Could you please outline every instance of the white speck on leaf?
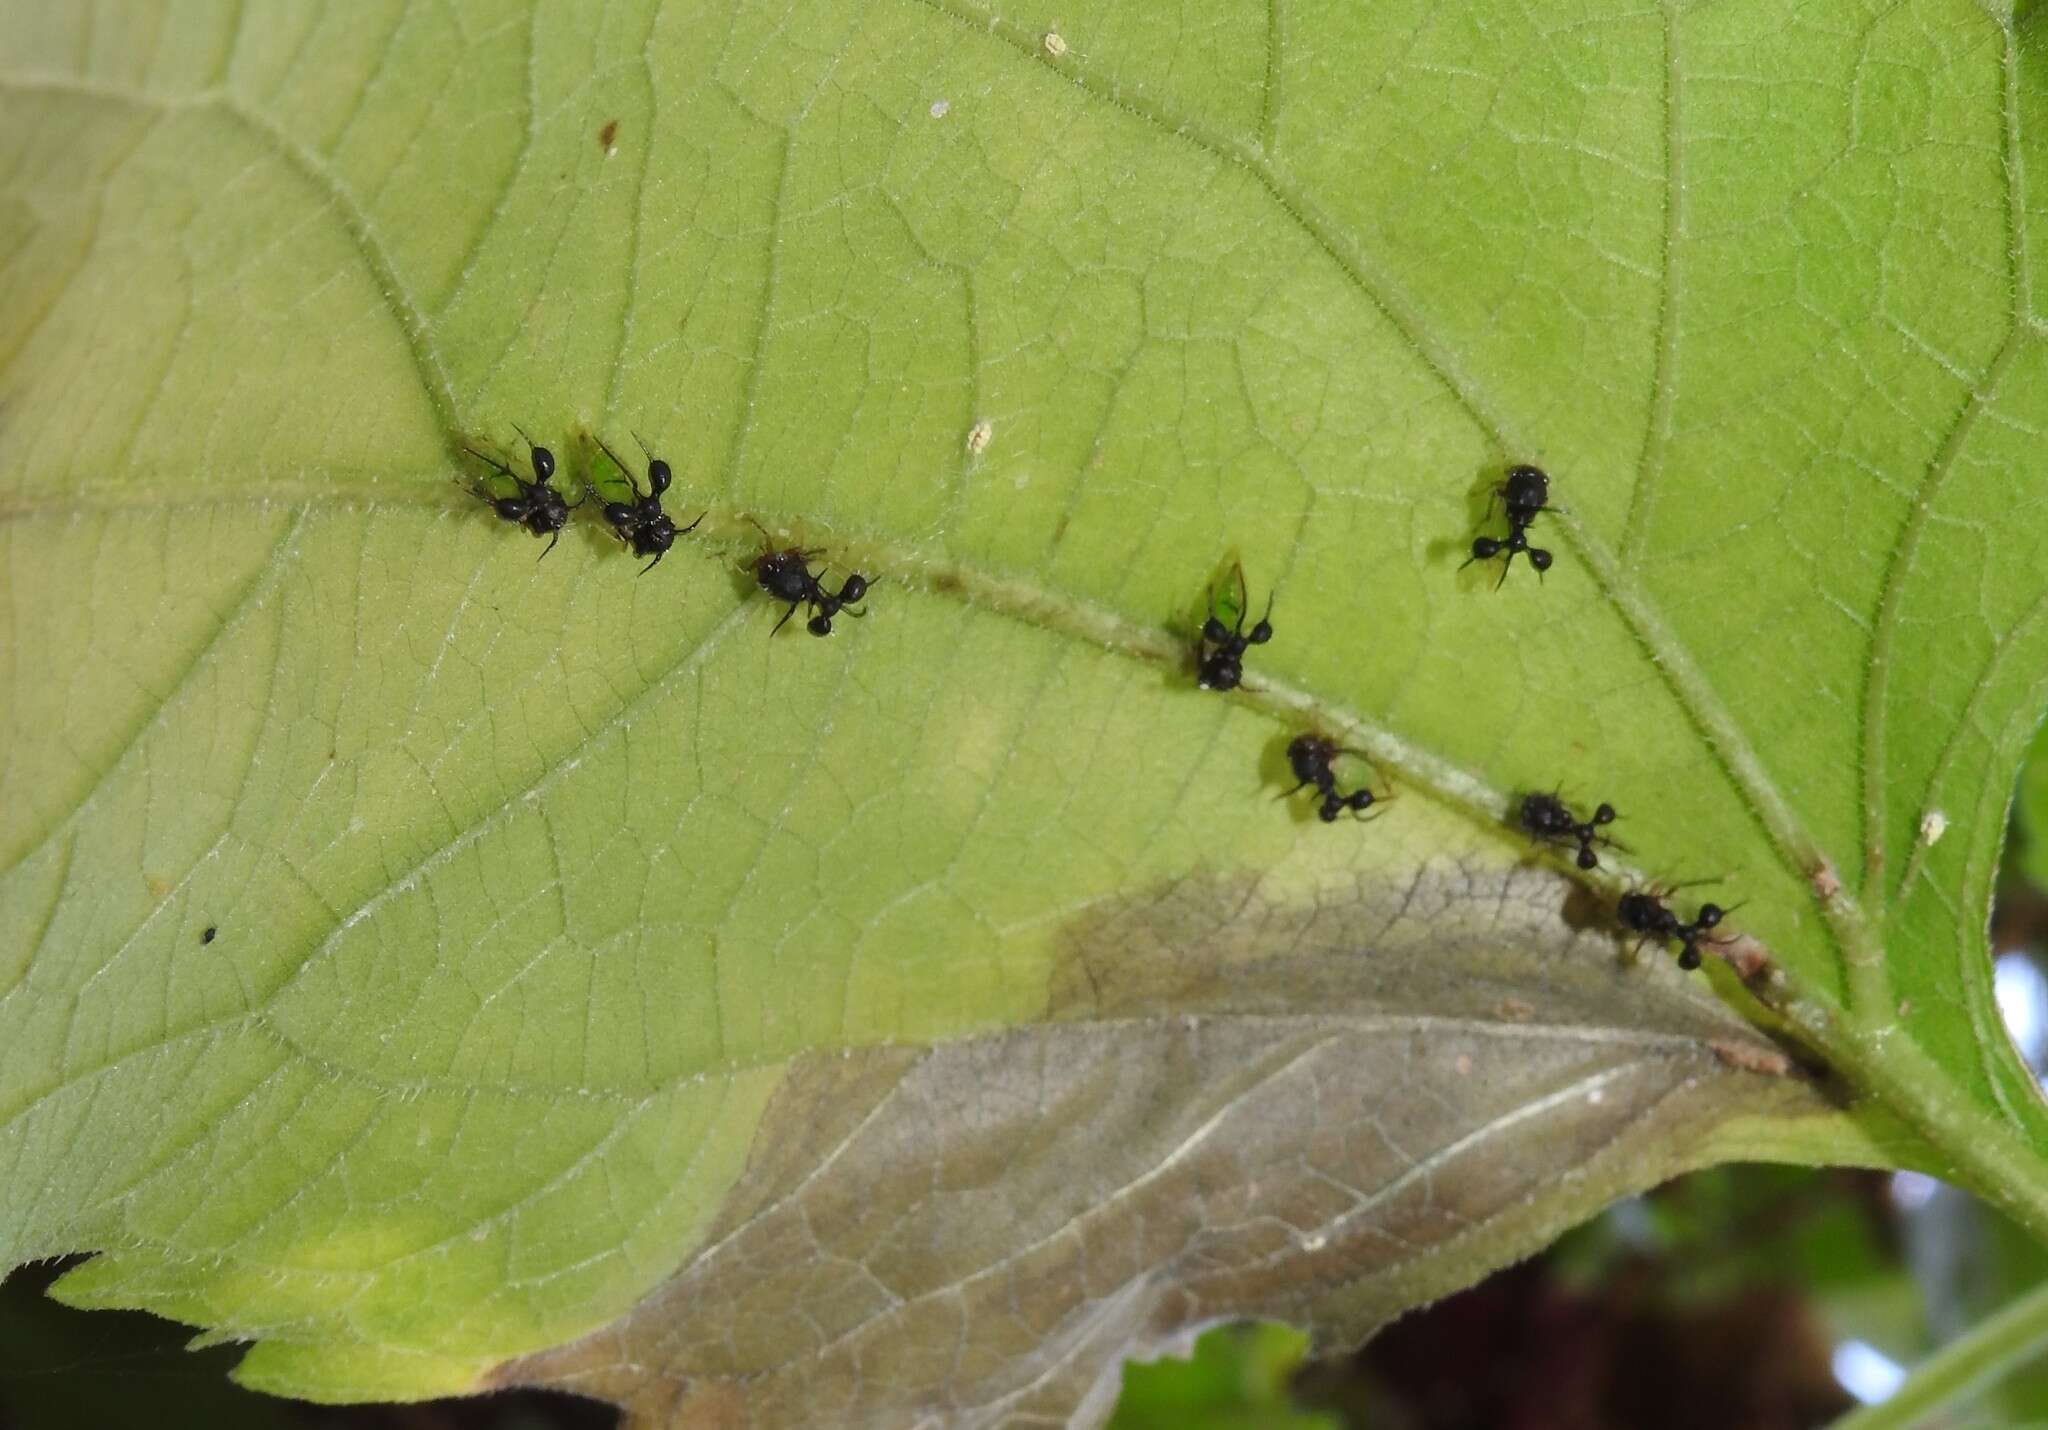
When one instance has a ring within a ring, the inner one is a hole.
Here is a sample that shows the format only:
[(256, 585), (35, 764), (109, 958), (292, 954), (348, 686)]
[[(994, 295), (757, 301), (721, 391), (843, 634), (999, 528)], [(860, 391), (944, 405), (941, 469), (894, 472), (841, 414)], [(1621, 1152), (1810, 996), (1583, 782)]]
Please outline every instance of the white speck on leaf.
[(992, 439), (994, 428), (991, 420), (984, 418), (974, 422), (967, 435), (966, 448), (969, 455), (978, 457), (985, 451)]
[(1922, 844), (1932, 846), (1945, 835), (1949, 821), (1944, 812), (1938, 809), (1928, 811), (1919, 823), (1919, 838)]
[(1043, 38), (1044, 53), (1050, 58), (1059, 59), (1068, 52), (1068, 45), (1064, 38), (1056, 31), (1048, 31)]
[(950, 100), (940, 99), (933, 102), (929, 111), (932, 118), (941, 119), (945, 117), (950, 110)]

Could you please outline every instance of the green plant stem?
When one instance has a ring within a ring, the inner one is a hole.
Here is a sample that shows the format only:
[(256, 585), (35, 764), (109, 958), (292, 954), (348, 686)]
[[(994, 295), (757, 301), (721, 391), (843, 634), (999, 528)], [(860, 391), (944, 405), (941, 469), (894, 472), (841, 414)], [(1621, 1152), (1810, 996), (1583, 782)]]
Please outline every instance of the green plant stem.
[(1814, 1042), (1836, 1069), (1907, 1121), (1948, 1164), (1939, 1173), (2002, 1210), (2048, 1246), (2048, 1179), (2037, 1153), (2026, 1142), (2023, 1131), (1974, 1106), (1965, 1094), (1946, 1079), (1919, 1048), (1902, 1038), (1848, 1034), (1830, 1025)]
[(1882, 1403), (1858, 1409), (1837, 1420), (1829, 1430), (1904, 1430), (1935, 1410), (1976, 1392), (2048, 1345), (2048, 1283), (2021, 1296), (1934, 1354), (1917, 1367), (1895, 1395)]

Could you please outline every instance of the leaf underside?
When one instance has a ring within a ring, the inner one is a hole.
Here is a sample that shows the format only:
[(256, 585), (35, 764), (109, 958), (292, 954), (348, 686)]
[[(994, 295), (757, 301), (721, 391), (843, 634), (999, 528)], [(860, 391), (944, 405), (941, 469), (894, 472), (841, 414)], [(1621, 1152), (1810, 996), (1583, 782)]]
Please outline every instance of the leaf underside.
[[(94, 1249), (58, 1292), (81, 1304), (142, 1306), (254, 1344), (243, 1378), (310, 1398), (413, 1397), (533, 1380), (606, 1394), (655, 1424), (1085, 1423), (1107, 1412), (1118, 1363), (1226, 1315), (1281, 1315), (1341, 1343), (1522, 1253), (1619, 1194), (1736, 1155), (1923, 1165), (2046, 1208), (2042, 1103), (1999, 1028), (1982, 931), (2013, 771), (2048, 696), (2048, 491), (2030, 477), (2048, 385), (2028, 184), (2048, 112), (2039, 26), (1971, 3), (1598, 5), (1091, 4), (1041, 18), (953, 1), (135, 8), (0, 6), (0, 513), (7, 669), (0, 708), (0, 1263)], [(648, 576), (585, 509), (550, 555), (466, 494), (465, 441), (521, 455), (515, 424), (561, 456), (567, 491), (600, 477), (588, 435), (674, 464), (670, 511), (708, 520)], [(1673, 897), (1741, 905), (1727, 947), (1774, 1014), (1613, 936), (1610, 903), (1629, 878), (1718, 881)], [(813, 640), (753, 588), (754, 519), (877, 583), (865, 615)], [(1517, 791), (1557, 788), (1624, 813), (1600, 875), (1571, 881), (1501, 826)], [(1552, 472), (1548, 575), (1461, 565), (1503, 461)], [(1233, 561), (1276, 626), (1239, 696), (1195, 691), (1187, 640)], [(1379, 819), (1325, 826), (1284, 789), (1286, 739), (1313, 722), (1366, 753), (1339, 768), (1395, 794)]]
[[(1388, 1319), (1535, 1248), (1597, 1206), (1692, 1164), (1755, 1151), (1738, 1122), (1823, 1137), (1837, 1114), (1767, 1043), (1657, 970), (1622, 968), (1606, 938), (1552, 942), (1556, 876), (1533, 871), (1481, 890), (1454, 866), (1421, 873), (1407, 890), (1358, 889), (1318, 908), (1272, 907), (1251, 887), (1194, 885), (1099, 912), (1071, 931), (1074, 957), (1055, 982), (1053, 1022), (941, 1046), (819, 1058), (796, 1067), (762, 1121), (764, 1148), (698, 1251), (625, 1319), (577, 1344), (505, 1367), (496, 1380), (562, 1385), (620, 1401), (650, 1424), (889, 1424), (919, 1410), (961, 1425), (1092, 1424), (1115, 1404), (1121, 1359), (1178, 1345), (1196, 1327), (1247, 1313), (1317, 1327), (1326, 1345), (1349, 1345)], [(1446, 937), (1478, 896), (1490, 911), (1462, 936)]]

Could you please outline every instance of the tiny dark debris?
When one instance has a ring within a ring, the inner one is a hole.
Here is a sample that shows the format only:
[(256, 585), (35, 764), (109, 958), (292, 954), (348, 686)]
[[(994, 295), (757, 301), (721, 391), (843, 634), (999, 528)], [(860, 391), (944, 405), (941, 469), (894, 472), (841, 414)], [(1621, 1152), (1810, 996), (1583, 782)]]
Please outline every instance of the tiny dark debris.
[(209, 925), (203, 931), (201, 937), (202, 944), (210, 944), (216, 938), (218, 931), (216, 926)]
[(619, 128), (619, 122), (616, 118), (606, 122), (601, 129), (598, 136), (600, 147), (608, 152), (613, 148)]

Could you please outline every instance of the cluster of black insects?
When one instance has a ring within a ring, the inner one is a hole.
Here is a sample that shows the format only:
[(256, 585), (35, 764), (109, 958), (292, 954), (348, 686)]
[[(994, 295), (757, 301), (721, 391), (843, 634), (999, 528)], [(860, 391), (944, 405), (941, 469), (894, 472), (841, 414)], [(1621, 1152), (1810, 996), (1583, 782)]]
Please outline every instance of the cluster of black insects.
[[(478, 484), (468, 488), (501, 518), (549, 541), (541, 556), (551, 553), (572, 512), (594, 496), (600, 500), (600, 510), (616, 537), (637, 557), (649, 558), (640, 571), (643, 575), (661, 562), (679, 536), (695, 530), (709, 512), (679, 528), (661, 504), (674, 476), (669, 463), (653, 455), (636, 435), (647, 460), (645, 492), (625, 462), (600, 438), (592, 438), (628, 483), (631, 501), (604, 500), (586, 476), (584, 494), (572, 503), (552, 484), (558, 468), (553, 451), (521, 433), (529, 448), (530, 479), (521, 476), (506, 463), (471, 445), (463, 449), (512, 486), (510, 496)], [(789, 605), (770, 633), (777, 632), (802, 605), (811, 608), (806, 627), (815, 637), (830, 635), (834, 618), (842, 613), (862, 617), (864, 610), (853, 609), (866, 595), (873, 581), (857, 572), (850, 573), (837, 592), (830, 591), (809, 564), (822, 550), (778, 546), (757, 521), (765, 544), (751, 565), (759, 588)]]
[[(648, 558), (642, 574), (659, 564), (679, 537), (696, 529), (704, 514), (679, 529), (661, 503), (673, 480), (670, 465), (648, 451), (644, 492), (627, 465), (602, 439), (594, 439), (631, 488), (631, 501), (604, 500), (586, 477), (584, 494), (571, 504), (553, 484), (558, 469), (553, 452), (520, 433), (529, 447), (530, 480), (476, 447), (464, 448), (512, 487), (509, 495), (476, 484), (469, 488), (501, 518), (549, 541), (543, 556), (553, 549), (574, 510), (595, 495), (614, 534), (635, 556)], [(805, 627), (815, 636), (829, 635), (838, 614), (864, 615), (856, 608), (871, 587), (871, 579), (853, 571), (834, 593), (809, 566), (821, 550), (778, 546), (756, 521), (765, 543), (750, 568), (760, 589), (788, 606), (773, 629), (777, 632), (801, 606), (811, 609)], [(1246, 631), (1249, 599), (1241, 567), (1233, 566), (1234, 599), (1222, 610), (1213, 589), (1195, 648), (1196, 681), (1201, 688), (1225, 692), (1241, 687), (1247, 652), (1272, 640), (1271, 595), (1260, 618)], [(1509, 466), (1492, 496), (1504, 507), (1509, 527), (1507, 537), (1477, 536), (1467, 563), (1504, 556), (1499, 585), (1519, 552), (1540, 575), (1552, 566), (1552, 553), (1528, 543), (1528, 529), (1549, 504), (1549, 476), (1531, 464)], [(1334, 765), (1342, 757), (1367, 758), (1316, 731), (1299, 733), (1286, 748), (1287, 762), (1296, 782), (1282, 797), (1312, 788), (1317, 817), (1328, 824), (1347, 812), (1358, 820), (1387, 798), (1363, 785), (1343, 791)], [(1514, 810), (1517, 827), (1540, 846), (1571, 847), (1576, 867), (1589, 871), (1599, 867), (1598, 847), (1621, 848), (1603, 831), (1619, 817), (1613, 806), (1603, 802), (1583, 819), (1554, 791), (1526, 794)], [(1710, 936), (1726, 911), (1704, 902), (1690, 921), (1681, 920), (1664, 902), (1674, 890), (1655, 888), (1624, 893), (1616, 904), (1616, 922), (1643, 941), (1679, 944), (1677, 962), (1685, 970), (1699, 967), (1702, 945), (1723, 942)]]
[[(1197, 684), (1204, 689), (1228, 691), (1243, 685), (1243, 661), (1250, 648), (1272, 640), (1271, 596), (1257, 622), (1247, 632), (1248, 594), (1241, 568), (1233, 564), (1230, 574), (1235, 596), (1221, 606), (1213, 588), (1194, 651)], [(1617, 923), (1641, 943), (1678, 944), (1677, 964), (1688, 971), (1700, 967), (1702, 946), (1727, 942), (1711, 935), (1727, 912), (1715, 903), (1703, 903), (1689, 922), (1665, 905), (1674, 888), (1658, 887), (1621, 894), (1614, 911)], [(1622, 848), (1604, 832), (1619, 816), (1613, 805), (1602, 802), (1583, 819), (1555, 791), (1526, 793), (1514, 808), (1514, 824), (1539, 846), (1570, 848), (1577, 868), (1588, 871), (1599, 868), (1598, 848)], [(1549, 508), (1549, 475), (1531, 464), (1510, 465), (1493, 495), (1505, 508), (1509, 529), (1507, 538), (1475, 537), (1467, 563), (1504, 556), (1499, 586), (1517, 553), (1525, 553), (1538, 574), (1551, 569), (1552, 553), (1529, 544), (1527, 532), (1538, 515)], [(1348, 811), (1357, 819), (1386, 798), (1361, 785), (1347, 793), (1341, 790), (1333, 765), (1340, 756), (1367, 757), (1317, 731), (1299, 733), (1287, 746), (1286, 758), (1296, 782), (1281, 798), (1312, 787), (1317, 817), (1329, 824)]]

